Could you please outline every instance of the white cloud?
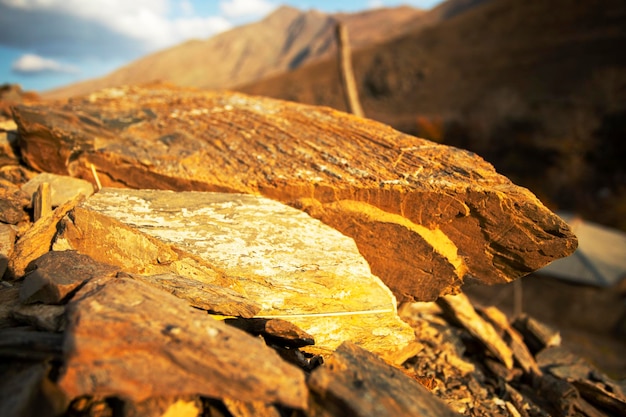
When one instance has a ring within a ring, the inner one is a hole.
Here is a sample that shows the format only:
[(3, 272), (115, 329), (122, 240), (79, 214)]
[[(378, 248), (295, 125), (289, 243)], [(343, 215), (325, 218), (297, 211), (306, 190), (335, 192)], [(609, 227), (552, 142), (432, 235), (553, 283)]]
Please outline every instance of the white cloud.
[(49, 59), (33, 54), (26, 54), (23, 55), (13, 63), (11, 68), (13, 72), (24, 74), (34, 74), (46, 72), (69, 73), (78, 73), (79, 69), (71, 65), (63, 64), (55, 60)]
[(384, 4), (382, 0), (370, 0), (368, 3), (368, 8), (377, 9), (375, 8), (380, 8), (384, 7)]
[(225, 16), (229, 18), (256, 17), (261, 17), (267, 14), (277, 7), (275, 3), (265, 0), (224, 0), (220, 2), (220, 9)]
[[(24, 48), (49, 56), (93, 54), (99, 56), (138, 56), (162, 48), (174, 45), (190, 38), (207, 38), (222, 31), (229, 29), (234, 25), (225, 17), (221, 16), (198, 17), (185, 13), (193, 11), (193, 5), (187, 0), (175, 3), (171, 0), (0, 0), (0, 44), (13, 47)], [(177, 11), (184, 11), (180, 18), (170, 17)]]

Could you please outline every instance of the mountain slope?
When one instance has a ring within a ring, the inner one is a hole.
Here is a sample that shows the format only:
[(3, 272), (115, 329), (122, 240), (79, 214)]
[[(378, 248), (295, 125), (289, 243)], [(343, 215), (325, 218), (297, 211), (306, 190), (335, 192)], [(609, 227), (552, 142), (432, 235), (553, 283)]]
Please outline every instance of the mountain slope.
[[(408, 130), (410, 126), (403, 126), (403, 119), (411, 119), (413, 124), (417, 114), (447, 114), (468, 111), (488, 94), (506, 90), (534, 101), (564, 99), (606, 68), (626, 66), (626, 54), (618, 53), (626, 44), (626, 4), (620, 0), (603, 0), (532, 2), (521, 0), (492, 0), (480, 2), (435, 25), (418, 29), (408, 35), (355, 52), (353, 58), (356, 76), (365, 110), (369, 116)], [(345, 109), (342, 96), (337, 93), (339, 87), (335, 60), (329, 59), (240, 88), (244, 92)]]
[(408, 25), (425, 12), (408, 7), (380, 9), (353, 14), (329, 15), (313, 10), (304, 12), (284, 5), (261, 21), (233, 29), (205, 40), (193, 40), (144, 57), (104, 77), (75, 84), (44, 93), (49, 98), (64, 97), (87, 93), (101, 88), (125, 84), (138, 84), (158, 80), (172, 82), (179, 85), (213, 89), (228, 88), (294, 69), (332, 53), (334, 49), (334, 28), (337, 21), (344, 21), (351, 32), (351, 39), (355, 48), (386, 40), (407, 30)]

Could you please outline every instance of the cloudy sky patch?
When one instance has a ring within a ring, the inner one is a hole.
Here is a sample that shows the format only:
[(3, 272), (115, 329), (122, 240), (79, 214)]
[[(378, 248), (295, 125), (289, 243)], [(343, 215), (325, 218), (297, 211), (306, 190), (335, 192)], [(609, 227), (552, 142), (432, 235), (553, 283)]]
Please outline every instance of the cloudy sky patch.
[(13, 63), (11, 67), (13, 72), (25, 75), (37, 75), (37, 74), (54, 72), (59, 73), (66, 73), (71, 74), (81, 72), (78, 68), (72, 65), (62, 63), (52, 59), (48, 59), (34, 54), (25, 54), (15, 61)]
[(278, 6), (276, 3), (265, 0), (228, 0), (220, 2), (220, 9), (227, 18), (235, 18), (255, 16), (262, 16), (268, 14)]

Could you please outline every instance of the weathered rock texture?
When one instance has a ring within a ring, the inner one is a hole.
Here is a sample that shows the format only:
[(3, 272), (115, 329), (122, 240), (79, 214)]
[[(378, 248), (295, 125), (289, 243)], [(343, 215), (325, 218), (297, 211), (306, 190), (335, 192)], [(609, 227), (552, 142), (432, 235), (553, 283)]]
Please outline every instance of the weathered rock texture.
[(107, 90), (57, 106), (18, 106), (14, 113), (21, 137), (20, 146), (24, 160), (35, 169), (93, 180), (92, 163), (104, 186), (238, 192), (263, 195), (297, 206), (353, 238), (375, 274), (381, 277), (400, 299), (427, 300), (458, 291), (462, 282), (507, 283), (575, 250), (576, 240), (568, 227), (533, 195), (495, 172), (492, 166), (473, 153), (405, 135), (379, 123), (358, 118), (334, 110), (232, 93), (202, 92), (151, 86)]
[(310, 412), (311, 416), (355, 416), (359, 417), (385, 415), (434, 417), (439, 416), (451, 417), (458, 416), (443, 402), (433, 397), (427, 389), (398, 369), (390, 366), (374, 355), (352, 344), (346, 342), (329, 358), (325, 366), (315, 370), (307, 382), (312, 394)]
[(79, 194), (89, 196), (93, 194), (94, 189), (91, 183), (86, 181), (66, 176), (62, 176), (48, 173), (41, 173), (24, 184), (20, 189), (32, 197), (40, 184), (46, 183), (50, 183), (51, 199), (51, 206), (57, 207), (72, 199)]
[(139, 281), (128, 278), (99, 278), (88, 281), (68, 305), (68, 326), (63, 346), (67, 358), (58, 384), (70, 399), (84, 395), (105, 396), (115, 395), (138, 402), (152, 397), (186, 395), (199, 393), (212, 397), (246, 398), (280, 403), (295, 408), (305, 408), (308, 396), (302, 372), (281, 360), (278, 354), (266, 346), (262, 341), (192, 308), (184, 301)]
[[(345, 340), (350, 340), (372, 351), (382, 354), (393, 352), (409, 344), (414, 338), (413, 330), (397, 316), (395, 297), (378, 277), (374, 276), (352, 240), (319, 221), (296, 209), (263, 197), (242, 194), (199, 192), (176, 192), (157, 190), (131, 190), (106, 188), (77, 206), (62, 223), (54, 245), (56, 249), (75, 249), (99, 261), (117, 265), (127, 272), (149, 275), (175, 273), (198, 283), (221, 286), (238, 293), (262, 307), (257, 316), (268, 318), (282, 318), (295, 324), (315, 337), (315, 349), (334, 349)], [(169, 275), (160, 275), (166, 281)]]

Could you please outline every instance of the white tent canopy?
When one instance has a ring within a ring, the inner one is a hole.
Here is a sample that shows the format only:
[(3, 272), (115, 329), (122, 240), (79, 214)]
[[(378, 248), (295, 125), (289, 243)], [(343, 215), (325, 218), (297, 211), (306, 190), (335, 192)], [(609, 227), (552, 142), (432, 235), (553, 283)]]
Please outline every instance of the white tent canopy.
[(590, 222), (585, 221), (573, 214), (558, 212), (559, 216), (568, 223), (578, 238), (579, 244), (578, 249), (568, 257), (556, 260), (537, 272), (584, 284), (605, 287), (613, 286), (626, 277), (626, 233)]

